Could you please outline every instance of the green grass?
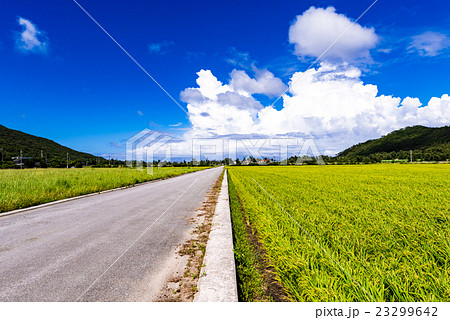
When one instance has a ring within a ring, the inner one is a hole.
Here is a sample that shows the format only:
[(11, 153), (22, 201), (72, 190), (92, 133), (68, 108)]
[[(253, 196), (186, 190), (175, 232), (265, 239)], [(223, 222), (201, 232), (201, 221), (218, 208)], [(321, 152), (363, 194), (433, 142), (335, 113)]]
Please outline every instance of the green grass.
[(76, 196), (107, 190), (153, 180), (158, 179), (171, 177), (186, 173), (206, 169), (201, 167), (164, 167), (159, 169), (155, 168), (152, 175), (134, 169), (126, 168), (98, 168), (68, 169), (38, 169), (16, 170), (0, 170), (0, 212), (3, 212)]
[(256, 249), (255, 247), (248, 238), (246, 227), (248, 223), (245, 214), (242, 210), (242, 206), (236, 193), (234, 185), (228, 175), (229, 187), (229, 197), (233, 232), (234, 250), (238, 277), (239, 297), (241, 301), (260, 301), (265, 300), (265, 293), (263, 289), (264, 285), (264, 279), (258, 267), (259, 265)]
[[(230, 199), (238, 197), (247, 218), (256, 231), (276, 275), (292, 301), (369, 301), (373, 298), (377, 301), (450, 301), (450, 165), (365, 165), (361, 166), (248, 167), (229, 167)], [(302, 226), (351, 276), (342, 271), (316, 243), (303, 231)], [(257, 185), (256, 180), (289, 214), (287, 214)], [(246, 280), (246, 273), (242, 271), (239, 254), (247, 249), (237, 252), (238, 270)], [(235, 235), (242, 231), (242, 225), (233, 224)], [(259, 286), (251, 280), (249, 286)], [(361, 287), (353, 281), (352, 277), (360, 283)], [(301, 225), (296, 224), (289, 215)]]

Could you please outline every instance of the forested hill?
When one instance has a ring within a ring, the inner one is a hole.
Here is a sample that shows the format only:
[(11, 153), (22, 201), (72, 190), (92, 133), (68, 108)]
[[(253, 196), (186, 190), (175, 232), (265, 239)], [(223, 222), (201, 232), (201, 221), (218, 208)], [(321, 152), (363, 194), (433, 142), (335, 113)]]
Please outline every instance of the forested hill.
[(77, 151), (61, 145), (51, 140), (4, 127), (5, 126), (0, 125), (0, 148), (3, 153), (3, 158), (4, 162), (10, 162), (12, 157), (19, 157), (21, 149), (23, 157), (29, 157), (36, 161), (44, 160), (50, 164), (51, 162), (56, 163), (60, 162), (66, 164), (67, 152), (71, 161), (91, 162), (95, 162), (97, 158), (96, 156), (90, 154)]
[(391, 158), (409, 158), (409, 151), (413, 150), (414, 157), (429, 161), (444, 160), (448, 159), (450, 154), (450, 126), (446, 126), (437, 128), (433, 128), (422, 126), (413, 126), (394, 131), (378, 139), (368, 141), (353, 146), (345, 150), (338, 154), (338, 158), (344, 158), (351, 159), (364, 157)]

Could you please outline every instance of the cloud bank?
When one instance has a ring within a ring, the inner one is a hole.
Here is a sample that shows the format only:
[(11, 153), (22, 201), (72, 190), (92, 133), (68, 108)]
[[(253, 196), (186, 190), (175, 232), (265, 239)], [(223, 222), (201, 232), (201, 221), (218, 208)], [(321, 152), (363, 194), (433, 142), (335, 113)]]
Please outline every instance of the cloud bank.
[[(266, 70), (263, 77), (250, 78), (245, 72), (232, 70), (228, 84), (223, 84), (208, 70), (198, 71), (197, 88), (188, 88), (182, 92), (182, 99), (188, 103), (189, 117), (193, 126), (191, 131), (186, 134), (186, 138), (229, 137), (285, 137), (314, 138), (323, 153), (334, 154), (355, 143), (380, 136), (397, 129), (412, 125), (439, 126), (448, 125), (450, 118), (450, 97), (446, 94), (431, 99), (425, 107), (418, 98), (408, 97), (402, 98), (389, 95), (378, 95), (377, 85), (362, 83), (360, 70), (354, 66), (323, 63), (318, 68), (295, 73), (290, 82), (302, 79), (283, 96), (283, 107), (279, 110), (269, 106), (264, 106), (251, 95), (257, 91), (268, 95), (273, 93), (274, 84), (279, 86), (279, 93), (284, 88), (276, 77)], [(244, 85), (235, 86), (237, 79), (245, 79)]]
[[(289, 30), (289, 40), (295, 47), (294, 54), (300, 57), (320, 58), (319, 65), (306, 71), (294, 73), (290, 79), (288, 85), (294, 84), (286, 91), (287, 85), (268, 70), (258, 70), (253, 62), (245, 71), (234, 69), (226, 82), (220, 81), (211, 70), (200, 70), (197, 74), (197, 87), (187, 88), (181, 92), (181, 100), (187, 103), (188, 116), (192, 126), (174, 148), (174, 154), (189, 154), (192, 139), (207, 138), (225, 139), (294, 138), (304, 139), (313, 138), (322, 154), (333, 155), (354, 144), (379, 137), (397, 129), (412, 125), (439, 126), (449, 125), (450, 119), (450, 98), (448, 94), (431, 98), (425, 105), (416, 97), (401, 97), (379, 94), (377, 85), (362, 82), (360, 62), (371, 62), (370, 50), (375, 48), (379, 40), (373, 28), (367, 28), (357, 24), (342, 14), (337, 14), (332, 6), (325, 9), (312, 7), (295, 19)], [(444, 47), (444, 38), (435, 34), (426, 33), (414, 38), (414, 50), (422, 50), (423, 54), (430, 55), (438, 54)], [(272, 99), (281, 95), (282, 107), (274, 108), (256, 95), (264, 95)], [(340, 39), (325, 55), (321, 55), (336, 39)], [(245, 61), (250, 61), (249, 56), (245, 56)], [(241, 63), (233, 65), (244, 67)]]

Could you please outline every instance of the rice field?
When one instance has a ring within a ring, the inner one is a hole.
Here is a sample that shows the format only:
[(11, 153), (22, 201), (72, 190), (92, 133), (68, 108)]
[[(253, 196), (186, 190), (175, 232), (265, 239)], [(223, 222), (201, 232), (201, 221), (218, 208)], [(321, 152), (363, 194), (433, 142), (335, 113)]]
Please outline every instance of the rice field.
[(235, 251), (241, 296), (242, 300), (253, 301), (261, 299), (262, 272), (255, 262), (258, 254), (245, 229), (245, 223), (257, 237), (265, 253), (264, 259), (285, 291), (288, 300), (297, 301), (450, 301), (450, 165), (373, 165), (331, 166), (251, 167), (229, 167), (230, 199), (235, 240)]
[(8, 211), (72, 197), (136, 184), (157, 179), (167, 178), (186, 173), (206, 169), (201, 167), (163, 167), (161, 168), (155, 168), (152, 175), (134, 169), (126, 168), (98, 168), (68, 169), (40, 169), (12, 170), (0, 170), (0, 212)]

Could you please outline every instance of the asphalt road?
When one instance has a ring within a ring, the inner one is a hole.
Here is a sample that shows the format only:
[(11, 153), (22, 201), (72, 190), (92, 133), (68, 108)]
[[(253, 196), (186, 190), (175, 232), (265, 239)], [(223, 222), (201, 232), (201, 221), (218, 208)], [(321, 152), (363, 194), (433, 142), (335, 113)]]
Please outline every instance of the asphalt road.
[(187, 219), (195, 216), (195, 210), (200, 207), (208, 191), (223, 169), (215, 168), (152, 183), (75, 200), (0, 218), (0, 301), (150, 301), (154, 299), (164, 283), (164, 278), (174, 270), (176, 247), (189, 239), (192, 226)]

